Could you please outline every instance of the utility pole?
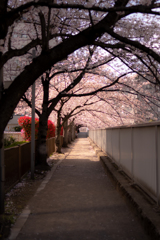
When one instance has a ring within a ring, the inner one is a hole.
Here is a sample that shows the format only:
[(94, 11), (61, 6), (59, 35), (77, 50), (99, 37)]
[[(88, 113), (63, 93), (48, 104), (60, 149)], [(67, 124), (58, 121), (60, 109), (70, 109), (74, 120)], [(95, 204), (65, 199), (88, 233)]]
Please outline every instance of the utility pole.
[[(4, 157), (4, 148), (3, 144), (1, 149), (0, 147), (0, 214), (3, 214), (4, 212), (4, 199), (5, 193), (4, 188), (5, 174)], [(3, 66), (0, 70), (0, 99), (2, 98), (3, 90)], [(0, 40), (0, 57), (1, 57), (3, 50), (3, 45), (4, 41), (2, 40)], [(3, 143), (3, 136), (1, 140), (0, 138), (0, 142), (2, 139), (2, 145)]]
[[(32, 86), (32, 115), (31, 130), (31, 179), (34, 179), (35, 163), (35, 81)], [(32, 59), (34, 59), (36, 55), (35, 53), (35, 49), (33, 49), (32, 54)]]

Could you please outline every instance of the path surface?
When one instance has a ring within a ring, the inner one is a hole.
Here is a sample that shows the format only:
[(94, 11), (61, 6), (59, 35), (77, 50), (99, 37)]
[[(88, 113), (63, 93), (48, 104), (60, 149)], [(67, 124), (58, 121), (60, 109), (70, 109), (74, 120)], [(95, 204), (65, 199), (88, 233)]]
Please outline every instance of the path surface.
[[(101, 164), (98, 160), (87, 138), (79, 138), (73, 143), (68, 156), (59, 165), (54, 173), (50, 176), (50, 180), (41, 189), (31, 201), (28, 210), (30, 213), (16, 239), (19, 240), (87, 240), (147, 240), (151, 239), (146, 234), (136, 218), (127, 206), (121, 196), (114, 187), (112, 183), (105, 173)], [(13, 235), (11, 239), (14, 239)]]

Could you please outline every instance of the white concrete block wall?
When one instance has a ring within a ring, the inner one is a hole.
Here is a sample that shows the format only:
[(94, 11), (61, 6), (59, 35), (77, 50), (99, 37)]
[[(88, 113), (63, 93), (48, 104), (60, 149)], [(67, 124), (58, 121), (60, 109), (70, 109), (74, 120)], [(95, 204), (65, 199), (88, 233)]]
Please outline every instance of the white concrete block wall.
[(9, 138), (11, 136), (17, 140), (15, 141), (24, 141), (24, 140), (21, 135), (21, 132), (4, 132), (4, 138)]
[(160, 204), (160, 122), (156, 123), (147, 124), (139, 125), (135, 125), (127, 127), (120, 127), (104, 129), (100, 130), (89, 131), (89, 137), (104, 151), (112, 158), (121, 169), (132, 178), (138, 184), (152, 197)]

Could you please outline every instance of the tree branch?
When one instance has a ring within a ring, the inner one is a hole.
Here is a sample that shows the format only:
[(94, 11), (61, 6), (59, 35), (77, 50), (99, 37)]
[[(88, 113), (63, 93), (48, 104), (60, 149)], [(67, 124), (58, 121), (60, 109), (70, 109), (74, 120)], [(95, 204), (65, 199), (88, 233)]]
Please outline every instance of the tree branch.
[(141, 44), (140, 42), (131, 40), (125, 37), (123, 37), (116, 33), (112, 30), (107, 27), (106, 28), (106, 32), (116, 39), (118, 39), (120, 41), (130, 45), (148, 54), (153, 57), (156, 61), (160, 63), (160, 56), (155, 52), (151, 49)]
[[(22, 97), (22, 100), (27, 103), (27, 104), (31, 109), (32, 107), (31, 101), (28, 101), (30, 100), (26, 97), (25, 93)], [(37, 110), (39, 109), (35, 109), (36, 114), (40, 117), (40, 111)]]

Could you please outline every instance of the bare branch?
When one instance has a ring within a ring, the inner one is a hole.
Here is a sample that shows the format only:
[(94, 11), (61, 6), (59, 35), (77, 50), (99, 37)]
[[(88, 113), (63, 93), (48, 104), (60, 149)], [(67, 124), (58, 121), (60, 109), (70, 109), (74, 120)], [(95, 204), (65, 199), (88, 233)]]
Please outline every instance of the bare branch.
[[(28, 101), (30, 100), (26, 97), (25, 93), (22, 97), (22, 100), (27, 103), (27, 104), (31, 109), (32, 107), (31, 101)], [(39, 116), (40, 116), (40, 111), (39, 113), (38, 109), (35, 109), (36, 114)]]

